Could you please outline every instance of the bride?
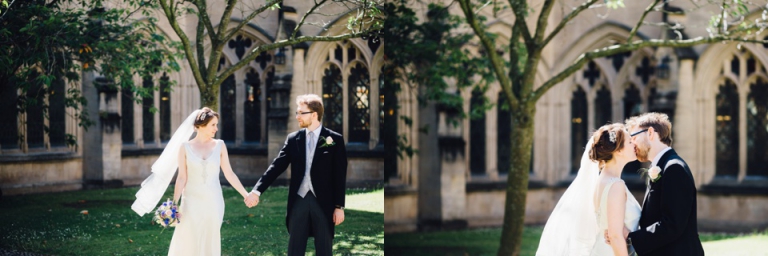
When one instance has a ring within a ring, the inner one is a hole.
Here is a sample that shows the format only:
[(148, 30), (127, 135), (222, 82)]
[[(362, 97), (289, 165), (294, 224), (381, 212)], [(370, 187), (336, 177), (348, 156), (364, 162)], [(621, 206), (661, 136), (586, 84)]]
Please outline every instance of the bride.
[[(172, 201), (178, 205), (181, 198), (179, 210), (179, 222), (175, 228), (169, 249), (168, 255), (221, 255), (220, 231), (223, 220), (225, 206), (219, 179), (219, 170), (222, 170), (226, 179), (245, 199), (247, 192), (231, 168), (226, 147), (222, 140), (213, 139), (218, 129), (219, 115), (208, 107), (193, 112), (176, 131), (161, 155), (152, 167), (152, 174), (142, 183), (142, 187), (137, 193), (132, 209), (140, 215), (153, 212), (178, 167), (178, 172)], [(197, 132), (196, 136), (190, 141), (193, 130)]]
[[(637, 229), (641, 211), (640, 205), (630, 193), (621, 177), (621, 172), (626, 164), (637, 159), (630, 135), (622, 124), (610, 124), (600, 127), (586, 145), (578, 175), (560, 199), (545, 226), (536, 255), (634, 255), (634, 249), (625, 243), (624, 234)], [(606, 243), (605, 235), (611, 240), (610, 245)]]

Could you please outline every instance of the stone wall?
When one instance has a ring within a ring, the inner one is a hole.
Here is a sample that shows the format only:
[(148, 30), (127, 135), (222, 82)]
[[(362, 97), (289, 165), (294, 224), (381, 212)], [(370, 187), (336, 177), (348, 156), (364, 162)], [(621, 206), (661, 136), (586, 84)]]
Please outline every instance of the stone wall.
[(54, 192), (82, 189), (82, 159), (79, 157), (67, 157), (60, 159), (38, 159), (43, 161), (33, 160), (29, 161), (9, 162), (4, 162), (0, 163), (0, 188), (2, 191), (2, 195), (12, 195), (34, 193)]

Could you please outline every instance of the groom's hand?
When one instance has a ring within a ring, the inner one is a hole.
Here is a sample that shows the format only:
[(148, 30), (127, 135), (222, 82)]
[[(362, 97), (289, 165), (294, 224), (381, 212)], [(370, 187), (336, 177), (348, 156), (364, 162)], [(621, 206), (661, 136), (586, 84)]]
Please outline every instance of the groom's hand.
[(252, 192), (249, 193), (245, 200), (245, 204), (250, 208), (255, 206), (258, 205), (259, 201), (259, 195), (258, 195), (252, 191)]
[(344, 211), (341, 209), (337, 208), (334, 210), (333, 217), (333, 221), (335, 225), (340, 225), (344, 220)]

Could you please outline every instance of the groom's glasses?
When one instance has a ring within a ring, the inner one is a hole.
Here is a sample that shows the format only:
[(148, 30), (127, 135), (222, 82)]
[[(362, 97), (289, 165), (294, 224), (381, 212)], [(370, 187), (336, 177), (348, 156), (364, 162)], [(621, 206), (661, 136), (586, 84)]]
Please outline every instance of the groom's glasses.
[(644, 129), (640, 131), (638, 131), (636, 132), (631, 134), (630, 136), (633, 137), (644, 132), (648, 131), (648, 129)]
[(307, 114), (314, 113), (311, 111), (309, 112), (295, 112), (296, 117), (297, 116)]

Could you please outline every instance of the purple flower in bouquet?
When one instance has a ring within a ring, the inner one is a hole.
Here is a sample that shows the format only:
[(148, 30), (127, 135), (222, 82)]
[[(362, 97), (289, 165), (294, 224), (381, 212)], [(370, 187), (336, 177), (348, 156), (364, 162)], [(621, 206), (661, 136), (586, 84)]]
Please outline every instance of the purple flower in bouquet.
[(176, 205), (169, 199), (167, 201), (162, 203), (157, 209), (153, 218), (153, 220), (164, 228), (169, 227), (175, 227), (181, 221), (177, 217), (178, 210)]

